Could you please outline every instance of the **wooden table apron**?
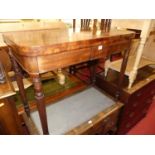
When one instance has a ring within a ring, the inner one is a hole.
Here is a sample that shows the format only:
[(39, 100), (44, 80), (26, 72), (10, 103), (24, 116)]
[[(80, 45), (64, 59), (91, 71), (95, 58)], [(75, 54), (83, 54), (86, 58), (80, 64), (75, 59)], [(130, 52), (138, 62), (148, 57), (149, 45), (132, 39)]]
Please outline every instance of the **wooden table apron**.
[[(34, 85), (35, 97), (36, 101), (37, 99), (37, 104), (40, 118), (43, 131), (43, 134), (49, 134), (47, 120), (46, 111), (44, 103), (44, 94), (42, 89), (42, 85), (39, 74), (41, 74), (55, 69), (62, 68), (72, 65), (87, 61), (91, 61), (102, 58), (109, 58), (110, 54), (116, 51), (124, 51), (124, 58), (122, 64), (120, 78), (118, 84), (118, 86), (120, 89), (123, 81), (123, 77), (126, 66), (129, 53), (130, 44), (131, 40), (134, 36), (134, 33), (129, 31), (112, 31), (108, 33), (103, 33), (98, 31), (94, 32), (90, 31), (84, 32), (75, 32), (69, 33), (69, 31), (52, 30), (48, 30), (27, 31), (19, 32), (12, 32), (4, 34), (4, 42), (8, 45), (9, 49), (9, 53), (14, 63), (13, 63), (17, 78), (17, 81), (20, 91), (22, 91), (21, 95), (22, 94), (25, 94), (23, 86), (20, 74), (19, 65), (29, 74), (32, 79)], [(27, 115), (29, 109), (26, 105), (27, 100), (24, 95), (23, 95), (24, 99), (25, 108), (27, 111)]]

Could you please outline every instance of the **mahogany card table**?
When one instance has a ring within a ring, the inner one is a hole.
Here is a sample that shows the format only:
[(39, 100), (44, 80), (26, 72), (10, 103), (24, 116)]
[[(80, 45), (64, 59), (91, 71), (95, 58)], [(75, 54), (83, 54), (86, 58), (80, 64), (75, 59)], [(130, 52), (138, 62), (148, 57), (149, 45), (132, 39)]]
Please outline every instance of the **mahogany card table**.
[[(3, 38), (9, 49), (9, 54), (12, 60), (17, 79), (17, 81), (24, 105), (26, 113), (30, 116), (30, 113), (22, 81), (22, 77), (19, 66), (25, 70), (30, 76), (33, 82), (35, 94), (35, 98), (37, 102), (38, 109), (42, 127), (43, 134), (49, 134), (46, 112), (46, 109), (44, 103), (44, 94), (42, 89), (42, 85), (40, 77), (40, 74), (60, 68), (68, 67), (68, 66), (77, 64), (82, 62), (89, 61), (93, 61), (101, 58), (104, 59), (108, 59), (112, 53), (120, 51), (124, 51), (124, 57), (121, 68), (120, 76), (117, 87), (121, 89), (124, 73), (126, 66), (128, 58), (131, 39), (134, 38), (135, 33), (130, 31), (112, 30), (110, 32), (94, 31), (73, 31), (69, 29), (43, 29), (41, 30), (34, 30), (3, 33)], [(95, 69), (93, 69), (92, 76), (95, 77)], [(119, 90), (117, 95), (119, 96)]]

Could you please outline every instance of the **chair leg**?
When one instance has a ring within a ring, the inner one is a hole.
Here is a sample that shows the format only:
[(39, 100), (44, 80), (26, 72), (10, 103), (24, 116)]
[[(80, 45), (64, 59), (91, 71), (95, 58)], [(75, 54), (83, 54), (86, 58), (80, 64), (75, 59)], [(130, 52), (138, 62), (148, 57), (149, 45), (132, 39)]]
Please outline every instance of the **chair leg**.
[(110, 60), (109, 59), (105, 61), (105, 71), (104, 74), (106, 78), (110, 65)]
[(130, 71), (129, 80), (128, 88), (129, 90), (132, 86), (135, 80), (137, 75), (137, 71), (132, 71), (131, 73)]
[(104, 74), (106, 78), (109, 68), (107, 67), (106, 66)]
[(75, 65), (71, 66), (69, 68), (69, 73), (71, 74), (75, 74), (76, 70), (76, 69)]

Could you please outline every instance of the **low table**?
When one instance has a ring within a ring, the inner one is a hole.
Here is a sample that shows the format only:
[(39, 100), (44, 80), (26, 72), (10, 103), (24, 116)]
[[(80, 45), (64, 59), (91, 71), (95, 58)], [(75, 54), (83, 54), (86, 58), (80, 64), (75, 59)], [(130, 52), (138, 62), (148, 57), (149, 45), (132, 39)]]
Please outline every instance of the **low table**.
[[(47, 113), (47, 117), (49, 128), (49, 133), (53, 135), (66, 134), (105, 134), (116, 125), (117, 120), (120, 108), (122, 107), (122, 103), (117, 103), (111, 98), (110, 98), (106, 95), (97, 89), (93, 87), (89, 87), (82, 91), (66, 98), (53, 104), (49, 105), (46, 107)], [(31, 117), (38, 130), (40, 134), (44, 134), (42, 132), (41, 124), (39, 118), (38, 112), (36, 111), (32, 113), (31, 112)], [(97, 129), (96, 126), (100, 126)]]

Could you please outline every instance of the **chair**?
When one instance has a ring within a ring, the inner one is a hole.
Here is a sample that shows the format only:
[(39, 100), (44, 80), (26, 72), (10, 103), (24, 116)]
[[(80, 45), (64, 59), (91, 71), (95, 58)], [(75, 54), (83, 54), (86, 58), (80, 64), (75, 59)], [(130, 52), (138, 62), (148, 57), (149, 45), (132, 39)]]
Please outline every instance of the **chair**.
[[(83, 31), (88, 31), (93, 30), (95, 32), (97, 30), (98, 26), (97, 26), (99, 22), (100, 26), (99, 29), (103, 32), (109, 32), (111, 25), (111, 19), (101, 19), (100, 23), (97, 19), (91, 20), (93, 19), (81, 19), (80, 22), (80, 30)], [(84, 68), (87, 68), (91, 66), (91, 62), (89, 61), (87, 62), (86, 62), (75, 65), (69, 67), (69, 71), (71, 74), (75, 74), (78, 70), (80, 70)], [(76, 29), (76, 24), (77, 26), (76, 19), (73, 19), (73, 31), (77, 30)], [(84, 76), (88, 76), (88, 77), (90, 76), (86, 75)], [(101, 63), (103, 63), (102, 60)]]
[[(80, 30), (83, 31), (87, 31), (91, 30), (90, 26), (91, 20), (92, 19), (81, 19), (80, 22)], [(76, 26), (77, 24), (76, 19), (73, 19), (73, 29), (74, 31), (77, 27)]]
[[(125, 75), (129, 76), (130, 72), (130, 71), (132, 67), (131, 65), (132, 65), (136, 55), (136, 51), (138, 47), (140, 40), (141, 39), (133, 39), (131, 43), (130, 54), (129, 56), (127, 65)], [(105, 76), (107, 76), (109, 68), (110, 69), (115, 70), (119, 72), (120, 72), (120, 68), (122, 63), (122, 58), (117, 59), (119, 60), (115, 60), (113, 61), (107, 60), (105, 64)]]
[[(143, 66), (151, 65), (155, 64), (155, 55), (152, 47), (152, 50), (150, 44), (153, 40), (155, 37), (155, 33), (151, 32), (148, 40), (146, 43), (146, 36), (144, 36), (140, 39), (133, 39), (131, 45), (130, 54), (128, 60), (127, 66), (126, 68), (125, 75), (128, 76), (129, 80), (128, 88), (129, 90), (132, 86), (136, 77), (138, 69), (145, 67)], [(105, 75), (106, 77), (109, 69), (115, 70), (119, 72), (120, 72), (121, 62), (122, 64), (122, 59), (119, 59), (119, 60), (111, 62), (108, 60), (106, 61), (105, 66)]]
[(113, 20), (109, 19), (101, 19), (100, 30), (105, 32), (109, 32), (111, 27), (111, 21)]
[[(90, 19), (81, 19), (80, 22), (80, 31), (90, 31), (91, 30), (90, 25), (90, 24), (92, 20)], [(75, 74), (78, 70), (83, 68), (88, 67), (88, 62), (83, 62), (85, 63), (76, 64), (78, 65), (73, 65), (69, 67), (69, 71), (71, 74)], [(73, 19), (73, 31), (75, 31), (77, 27), (77, 24), (76, 19)]]

